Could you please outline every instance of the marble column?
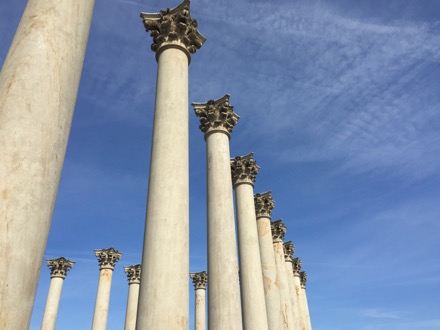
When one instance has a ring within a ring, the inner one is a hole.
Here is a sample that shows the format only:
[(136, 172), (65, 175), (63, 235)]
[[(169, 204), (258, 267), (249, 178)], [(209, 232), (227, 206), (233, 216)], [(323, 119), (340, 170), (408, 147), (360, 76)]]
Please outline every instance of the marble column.
[(58, 310), (61, 294), (63, 283), (68, 271), (74, 266), (74, 262), (68, 260), (63, 257), (59, 257), (61, 258), (55, 259), (47, 260), (47, 265), (50, 269), (51, 277), (50, 285), (44, 313), (41, 328), (41, 330), (54, 330), (55, 328), (56, 321)]
[(189, 329), (189, 285), (187, 276), (189, 272), (189, 161), (188, 138), (188, 65), (192, 54), (201, 47), (205, 39), (197, 30), (197, 21), (190, 16), (190, 1), (186, 0), (175, 8), (152, 14), (142, 12), (141, 17), (145, 27), (153, 38), (151, 49), (155, 52), (158, 65), (154, 119), (145, 228), (142, 263), (144, 270), (141, 275), (141, 282), (136, 329)]
[(94, 313), (92, 326), (92, 330), (105, 330), (107, 321), (108, 311), (110, 298), (110, 294), (113, 271), (116, 263), (122, 255), (120, 252), (111, 247), (111, 248), (100, 250), (95, 250), (95, 254), (98, 260), (100, 268), (100, 274), (97, 293)]
[(229, 103), (229, 94), (217, 100), (211, 100), (206, 103), (192, 103), (196, 114), (200, 119), (200, 128), (205, 136), (207, 152), (207, 194), (208, 248), (208, 272), (210, 280), (208, 299), (208, 321), (210, 330), (242, 329), (239, 282), (237, 269), (238, 265), (232, 189), (229, 142), (230, 134), (240, 118), (234, 113), (233, 108)]
[(292, 260), (292, 264), (294, 279), (294, 288), (295, 300), (297, 301), (298, 305), (297, 309), (299, 314), (299, 329), (301, 330), (305, 330), (306, 328), (305, 315), (303, 297), (302, 299), (301, 285), (300, 272), (302, 265), (302, 261), (298, 258), (293, 258)]
[(243, 324), (244, 329), (254, 330), (261, 329), (268, 330), (268, 325), (262, 271), (258, 234), (253, 193), (254, 183), (259, 170), (252, 153), (241, 157), (239, 156), (231, 160), (232, 181), (234, 186), (236, 197), (236, 206), (240, 268), (241, 295)]
[(288, 241), (283, 244), (284, 246), (284, 253), (286, 272), (288, 281), (289, 289), (289, 294), (291, 301), (292, 311), (294, 323), (294, 329), (298, 329), (298, 330), (302, 329), (302, 316), (300, 312), (299, 305), (296, 293), (296, 287), (294, 278), (293, 263), (294, 244), (290, 241)]
[(289, 294), (289, 287), (284, 258), (284, 251), (283, 242), (284, 236), (286, 232), (286, 227), (281, 219), (271, 223), (273, 241), (273, 247), (275, 255), (276, 264), (277, 272), (277, 281), (280, 294), (281, 310), (282, 315), (283, 329), (290, 330), (295, 329), (294, 326), (293, 312), (292, 308), (291, 301)]
[(301, 288), (301, 292), (302, 304), (303, 308), (305, 325), (304, 328), (306, 330), (311, 330), (311, 324), (310, 315), (309, 311), (307, 298), (306, 293), (306, 286), (307, 276), (305, 271), (299, 273), (300, 277)]
[[(77, 94), (95, 0), (62, 1), (54, 0), (29, 0), (0, 73), (0, 255), (2, 259), (0, 270), (0, 329), (28, 329), (50, 226)], [(28, 251), (32, 251), (31, 258)]]
[(125, 266), (124, 269), (128, 279), (129, 288), (127, 302), (127, 308), (126, 312), (125, 325), (124, 330), (134, 330), (136, 326), (136, 319), (138, 303), (141, 271), (141, 264), (132, 266)]
[(275, 256), (273, 248), (273, 242), (271, 230), (271, 217), (274, 206), (274, 202), (272, 197), (272, 193), (269, 191), (264, 193), (258, 193), (254, 195), (254, 202), (256, 213), (257, 225), (262, 269), (264, 290), (265, 296), (268, 324), (270, 330), (278, 330), (282, 329), (281, 322), (281, 312), (280, 297), (277, 282), (277, 274)]
[(204, 271), (197, 273), (190, 273), (193, 283), (195, 291), (195, 316), (194, 325), (195, 323), (194, 330), (206, 330), (206, 309), (205, 296), (208, 277), (207, 273)]

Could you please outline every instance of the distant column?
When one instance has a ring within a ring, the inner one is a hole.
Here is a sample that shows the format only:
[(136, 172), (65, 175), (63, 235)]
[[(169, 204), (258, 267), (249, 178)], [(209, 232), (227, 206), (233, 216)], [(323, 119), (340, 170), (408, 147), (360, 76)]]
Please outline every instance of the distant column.
[(302, 261), (298, 258), (293, 258), (292, 260), (292, 264), (294, 279), (294, 283), (295, 291), (294, 291), (296, 298), (295, 298), (298, 303), (298, 306), (300, 327), (301, 330), (305, 330), (306, 328), (306, 321), (305, 316), (306, 314), (304, 306), (304, 301), (302, 295), (300, 272), (302, 265)]
[(305, 326), (304, 330), (310, 330), (312, 329), (311, 324), (310, 315), (309, 311), (307, 298), (306, 293), (306, 288), (307, 276), (306, 272), (302, 271), (304, 272), (300, 272), (301, 290), (301, 295), (303, 303), (304, 313)]
[(197, 21), (190, 16), (190, 0), (184, 0), (179, 6), (156, 13), (142, 13), (141, 16), (145, 27), (153, 39), (151, 49), (155, 52), (158, 65), (154, 119), (145, 230), (142, 263), (143, 269), (139, 297), (139, 311), (136, 326), (138, 330), (153, 329), (181, 330), (189, 328), (189, 285), (188, 281), (189, 265), (189, 164), (188, 135), (188, 65), (193, 54), (206, 40), (197, 30)]
[(254, 202), (256, 213), (258, 234), (262, 269), (264, 290), (265, 296), (267, 314), (269, 329), (272, 330), (282, 330), (280, 296), (277, 281), (277, 273), (275, 257), (273, 246), (273, 242), (271, 230), (271, 217), (274, 206), (274, 202), (272, 198), (272, 193), (270, 191), (260, 194), (258, 193), (254, 195)]
[(110, 298), (110, 294), (113, 270), (114, 270), (115, 264), (120, 258), (122, 255), (121, 253), (113, 248), (106, 249), (100, 250), (95, 250), (95, 254), (98, 259), (99, 264), (100, 268), (100, 275), (99, 280), (94, 314), (92, 326), (92, 330), (105, 330), (107, 321), (108, 311)]
[(303, 330), (302, 323), (302, 316), (299, 308), (299, 304), (296, 293), (296, 289), (294, 277), (293, 264), (293, 254), (295, 249), (293, 243), (290, 241), (284, 243), (284, 252), (286, 271), (289, 287), (289, 294), (291, 301), (293, 318), (294, 322), (294, 329)]
[(61, 1), (57, 0), (29, 0), (0, 73), (0, 254), (2, 258), (2, 265), (0, 269), (0, 329), (24, 330), (29, 328), (30, 321), (53, 212), (76, 100), (93, 11), (94, 0)]
[(274, 248), (277, 271), (277, 281), (279, 289), (280, 294), (281, 310), (282, 315), (283, 327), (286, 330), (290, 330), (294, 329), (294, 324), (293, 313), (290, 296), (289, 295), (289, 286), (288, 282), (284, 257), (283, 239), (286, 232), (286, 228), (284, 224), (281, 219), (276, 221), (272, 222), (273, 250)]
[(136, 326), (136, 319), (138, 303), (139, 291), (141, 271), (141, 265), (139, 264), (137, 265), (124, 267), (124, 270), (127, 275), (129, 287), (127, 302), (127, 306), (125, 324), (125, 330), (134, 330)]
[(240, 116), (234, 113), (233, 108), (229, 103), (229, 94), (225, 96), (217, 100), (211, 100), (206, 103), (192, 103), (196, 114), (200, 119), (200, 128), (205, 135), (207, 150), (207, 179), (208, 243), (208, 271), (210, 283), (208, 298), (209, 330), (242, 329), (239, 283), (237, 268), (238, 264), (236, 242), (230, 161), (229, 137)]
[(207, 273), (205, 271), (197, 273), (189, 273), (193, 281), (195, 292), (195, 330), (206, 330), (206, 310), (205, 295), (208, 277)]
[(61, 294), (63, 283), (68, 271), (74, 266), (74, 262), (68, 260), (63, 257), (59, 257), (61, 258), (55, 259), (47, 260), (47, 265), (50, 269), (51, 277), (50, 285), (44, 313), (41, 328), (41, 330), (54, 330), (55, 328), (56, 321), (58, 310)]
[(260, 330), (267, 330), (268, 326), (261, 261), (256, 217), (253, 194), (254, 183), (259, 169), (253, 157), (253, 153), (241, 157), (239, 156), (231, 160), (232, 179), (236, 194), (236, 207), (238, 230), (238, 240), (240, 260), (241, 297), (242, 303), (243, 325), (244, 329)]

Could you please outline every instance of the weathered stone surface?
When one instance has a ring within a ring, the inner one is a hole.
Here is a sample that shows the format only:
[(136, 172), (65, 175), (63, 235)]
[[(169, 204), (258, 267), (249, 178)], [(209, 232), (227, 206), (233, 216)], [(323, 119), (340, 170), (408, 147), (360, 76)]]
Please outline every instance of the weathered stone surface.
[(55, 277), (59, 277), (64, 279), (66, 276), (68, 271), (74, 266), (74, 262), (66, 259), (67, 258), (61, 257), (60, 258), (47, 260), (47, 265), (50, 269), (51, 273), (51, 278)]
[(125, 266), (124, 270), (127, 276), (129, 285), (129, 289), (127, 301), (127, 306), (124, 330), (135, 330), (136, 324), (137, 308), (138, 306), (139, 288), (141, 272), (141, 264), (131, 266)]
[(257, 218), (262, 217), (271, 217), (273, 208), (274, 208), (275, 203), (272, 197), (272, 191), (268, 191), (263, 193), (258, 193), (254, 195), (254, 201), (256, 213)]
[(201, 272), (195, 273), (190, 273), (191, 278), (193, 282), (194, 287), (196, 290), (199, 289), (206, 289), (208, 279), (208, 275), (206, 271)]
[(113, 270), (115, 266), (115, 264), (121, 257), (123, 255), (112, 247), (111, 248), (99, 250), (95, 250), (95, 254), (97, 258), (99, 263), (100, 269), (108, 268)]
[(134, 283), (138, 284), (140, 283), (141, 271), (141, 265), (139, 264), (131, 266), (125, 266), (124, 269), (125, 273), (126, 273), (129, 284), (133, 284)]
[(253, 152), (249, 154), (244, 156), (238, 156), (232, 159), (231, 160), (231, 165), (232, 181), (234, 186), (235, 186), (241, 183), (248, 183), (253, 185), (256, 180), (256, 176), (259, 172), (259, 168), (253, 156)]

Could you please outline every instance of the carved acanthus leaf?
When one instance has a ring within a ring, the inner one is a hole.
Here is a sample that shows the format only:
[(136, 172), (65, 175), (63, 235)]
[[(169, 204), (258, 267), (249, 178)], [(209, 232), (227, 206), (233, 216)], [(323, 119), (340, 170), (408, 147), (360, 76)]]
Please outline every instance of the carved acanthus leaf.
[(300, 277), (300, 279), (301, 287), (305, 289), (306, 288), (307, 276), (306, 272), (304, 271), (303, 271), (299, 273)]
[(131, 266), (125, 266), (124, 269), (125, 273), (126, 273), (129, 284), (131, 284), (136, 283), (136, 284), (140, 283), (141, 269), (141, 265), (139, 264)]
[(47, 266), (50, 268), (51, 278), (55, 277), (59, 277), (64, 279), (66, 276), (68, 271), (74, 266), (74, 262), (67, 259), (63, 257), (59, 257), (61, 258), (47, 260)]
[(272, 195), (271, 191), (267, 191), (269, 192), (262, 193), (258, 193), (254, 195), (254, 202), (256, 213), (257, 218), (260, 217), (271, 217), (273, 208), (274, 208), (275, 203), (272, 197)]
[(114, 269), (116, 261), (117, 263), (123, 254), (118, 251), (111, 247), (111, 248), (99, 250), (95, 250), (95, 254), (98, 260), (101, 269), (105, 268)]
[(284, 238), (286, 231), (286, 227), (283, 222), (282, 219), (278, 219), (280, 220), (274, 221), (271, 224), (271, 226), (273, 242), (282, 242)]
[(293, 272), (295, 275), (299, 275), (299, 271), (301, 270), (302, 264), (301, 260), (298, 258), (294, 258), (292, 261), (293, 268)]
[(284, 252), (285, 259), (286, 261), (290, 261), (293, 259), (293, 255), (295, 248), (292, 242), (293, 241), (288, 241), (284, 243), (283, 242)]
[(249, 183), (253, 184), (259, 171), (259, 168), (253, 156), (253, 152), (249, 154), (244, 156), (238, 156), (230, 160), (231, 166), (232, 180), (234, 186), (240, 183)]
[(190, 276), (192, 279), (194, 286), (195, 289), (206, 289), (208, 279), (208, 275), (206, 271), (201, 271), (203, 272), (194, 273), (190, 273)]

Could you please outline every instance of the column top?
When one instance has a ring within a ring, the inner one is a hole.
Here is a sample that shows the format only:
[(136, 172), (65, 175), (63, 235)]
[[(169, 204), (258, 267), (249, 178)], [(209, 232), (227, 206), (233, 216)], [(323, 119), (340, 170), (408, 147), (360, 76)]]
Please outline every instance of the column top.
[(285, 261), (292, 262), (293, 260), (293, 255), (295, 248), (292, 242), (293, 241), (288, 241), (283, 243), (284, 251)]
[(208, 275), (206, 271), (201, 271), (203, 272), (191, 273), (190, 272), (190, 276), (193, 282), (194, 288), (197, 289), (206, 289), (208, 277)]
[(140, 284), (141, 269), (141, 265), (140, 264), (136, 264), (138, 265), (126, 266), (125, 265), (124, 270), (127, 276), (129, 285), (130, 284)]
[(301, 288), (306, 289), (307, 275), (305, 271), (303, 271), (299, 273), (300, 278)]
[(232, 177), (232, 182), (234, 186), (236, 186), (242, 183), (245, 183), (253, 185), (256, 180), (256, 176), (260, 169), (253, 157), (254, 153), (250, 153), (243, 156), (238, 156), (230, 160)]
[(205, 132), (205, 139), (210, 134), (214, 132), (221, 132), (227, 134), (229, 136), (238, 121), (239, 117), (233, 110), (233, 106), (229, 102), (230, 95), (226, 93), (226, 95), (216, 100), (210, 100), (205, 103), (192, 103), (196, 116), (200, 118), (200, 125), (199, 127), (204, 134)]
[(271, 222), (271, 226), (273, 242), (276, 243), (282, 242), (286, 233), (286, 227), (284, 224), (282, 219), (281, 219)]
[(63, 257), (60, 257), (56, 259), (50, 259), (46, 261), (48, 268), (49, 266), (51, 278), (58, 277), (64, 279), (66, 276), (68, 271), (74, 266), (74, 262)]
[(121, 258), (122, 254), (118, 251), (112, 247), (111, 248), (99, 250), (95, 250), (95, 254), (97, 258), (99, 263), (100, 269), (109, 269), (114, 270), (115, 264)]
[(275, 203), (272, 197), (272, 191), (268, 191), (263, 193), (258, 193), (254, 195), (254, 201), (257, 219), (262, 217), (266, 217), (270, 218), (272, 214), (272, 211), (274, 207)]
[(153, 43), (150, 48), (156, 53), (156, 60), (162, 51), (171, 47), (178, 48), (185, 52), (190, 63), (191, 58), (190, 54), (194, 53), (202, 46), (206, 39), (197, 29), (198, 25), (197, 21), (190, 16), (190, 0), (184, 0), (181, 4), (174, 8), (170, 9), (162, 10), (158, 13), (140, 13), (146, 32), (150, 32), (150, 36), (153, 37)]
[(302, 267), (302, 263), (300, 259), (298, 258), (293, 258), (292, 261), (293, 268), (293, 272), (295, 276), (300, 276), (299, 273)]

